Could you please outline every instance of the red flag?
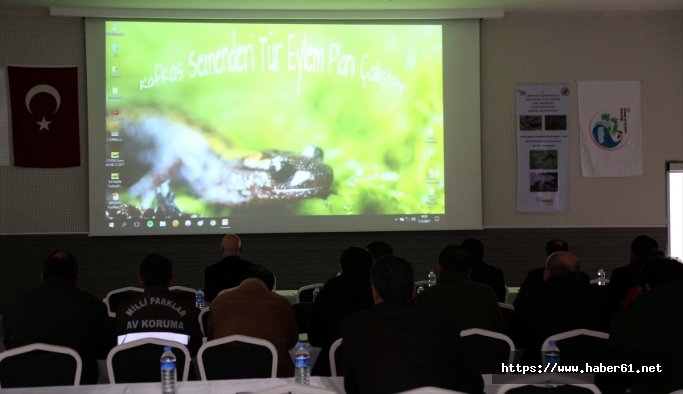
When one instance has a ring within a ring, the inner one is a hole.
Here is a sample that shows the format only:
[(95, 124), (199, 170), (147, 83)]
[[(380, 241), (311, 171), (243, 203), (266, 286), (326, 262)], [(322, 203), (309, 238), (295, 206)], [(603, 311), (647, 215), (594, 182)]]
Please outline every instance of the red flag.
[(25, 67), (7, 66), (9, 86), (13, 139), (14, 165), (24, 167), (40, 167), (47, 168), (80, 166), (77, 67)]

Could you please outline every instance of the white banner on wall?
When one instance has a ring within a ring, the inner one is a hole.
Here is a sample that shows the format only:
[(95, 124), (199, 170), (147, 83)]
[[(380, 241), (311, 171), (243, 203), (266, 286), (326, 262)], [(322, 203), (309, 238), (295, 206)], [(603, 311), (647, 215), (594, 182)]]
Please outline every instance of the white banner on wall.
[(517, 211), (522, 212), (566, 212), (568, 208), (568, 159), (569, 143), (568, 124), (570, 89), (569, 84), (517, 84), (516, 88), (517, 108), (517, 138)]
[(613, 177), (636, 176), (642, 175), (642, 151), (640, 81), (608, 81), (606, 82), (578, 82), (579, 97), (578, 102), (580, 129), (581, 159), (582, 175), (586, 177)]
[(0, 68), (0, 166), (9, 166), (10, 162), (9, 133), (9, 126), (8, 97), (7, 84), (5, 74), (5, 68)]

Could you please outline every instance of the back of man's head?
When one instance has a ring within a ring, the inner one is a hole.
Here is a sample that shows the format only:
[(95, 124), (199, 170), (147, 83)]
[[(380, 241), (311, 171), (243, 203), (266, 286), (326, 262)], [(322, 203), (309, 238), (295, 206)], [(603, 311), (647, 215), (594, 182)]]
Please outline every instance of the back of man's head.
[(221, 242), (222, 256), (234, 255), (238, 255), (241, 251), (241, 241), (240, 237), (235, 234), (227, 234), (222, 238)]
[(172, 262), (163, 256), (155, 254), (146, 255), (140, 264), (139, 276), (143, 287), (169, 287), (173, 274)]
[(265, 267), (257, 264), (252, 264), (244, 271), (240, 279), (240, 282), (250, 278), (260, 279), (266, 286), (270, 290), (272, 291), (275, 285), (275, 277), (273, 273)]
[(472, 238), (467, 238), (469, 239), (464, 240), (462, 244), (463, 247), (468, 250), (474, 263), (479, 263), (483, 262), (484, 256), (484, 244), (480, 240)]
[(44, 260), (42, 272), (42, 278), (43, 282), (50, 284), (54, 283), (71, 284), (75, 285), (79, 270), (78, 263), (75, 257), (71, 253), (64, 251), (57, 251), (52, 253)]
[(550, 239), (546, 244), (545, 248), (546, 256), (549, 256), (554, 253), (560, 251), (565, 251), (565, 252), (569, 251), (568, 243), (564, 240), (560, 239)]
[(343, 274), (368, 274), (373, 262), (373, 258), (368, 250), (358, 247), (350, 247), (342, 251), (340, 263), (341, 269)]
[(635, 263), (643, 262), (645, 260), (651, 257), (656, 257), (659, 247), (658, 242), (654, 239), (648, 236), (644, 235), (640, 235), (633, 239), (631, 243), (631, 261)]
[(472, 258), (468, 249), (461, 245), (449, 245), (440, 252), (438, 263), (444, 273), (453, 272), (458, 272), (467, 274), (470, 273), (472, 264)]
[(578, 273), (579, 269), (579, 263), (577, 257), (572, 253), (565, 251), (557, 251), (548, 256), (546, 263), (545, 274), (545, 279), (552, 277), (556, 277)]
[(407, 303), (412, 299), (414, 287), (414, 273), (411, 264), (405, 260), (395, 256), (386, 256), (377, 260), (372, 267), (370, 274), (371, 284), (384, 303)]
[(393, 255), (393, 249), (391, 245), (386, 242), (382, 241), (374, 241), (368, 244), (366, 248), (372, 257), (373, 261), (385, 256)]
[(669, 283), (683, 281), (683, 264), (678, 260), (668, 257), (655, 257), (647, 260), (642, 269), (636, 276), (636, 281), (641, 285), (646, 285), (651, 288), (654, 288)]

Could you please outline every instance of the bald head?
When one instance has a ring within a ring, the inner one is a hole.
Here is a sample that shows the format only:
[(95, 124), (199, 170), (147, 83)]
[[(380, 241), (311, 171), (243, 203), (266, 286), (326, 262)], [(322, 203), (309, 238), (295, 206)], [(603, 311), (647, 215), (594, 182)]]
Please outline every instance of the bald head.
[(235, 234), (228, 234), (223, 237), (221, 242), (222, 256), (234, 255), (239, 255), (241, 248), (241, 239)]
[(579, 262), (577, 257), (572, 253), (565, 251), (558, 251), (553, 253), (548, 257), (544, 274), (544, 280), (547, 280), (548, 278), (555, 277), (578, 272), (579, 270)]

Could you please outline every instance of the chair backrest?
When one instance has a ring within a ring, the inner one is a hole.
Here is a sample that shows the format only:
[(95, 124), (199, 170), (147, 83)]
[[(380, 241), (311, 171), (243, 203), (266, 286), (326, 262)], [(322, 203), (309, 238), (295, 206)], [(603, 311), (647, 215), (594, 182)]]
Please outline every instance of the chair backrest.
[(198, 316), (198, 320), (201, 332), (203, 337), (208, 338), (208, 323), (210, 316), (211, 312), (209, 307), (204, 307), (200, 312)]
[(329, 353), (329, 361), (331, 376), (343, 376), (341, 365), (341, 361), (342, 353), (339, 349), (342, 343), (343, 338), (339, 338), (333, 342), (330, 348)]
[(464, 358), (469, 364), (474, 366), (482, 374), (491, 374), (500, 372), (500, 365), (504, 363), (508, 364), (514, 361), (515, 346), (513, 342), (507, 335), (489, 330), (475, 328), (460, 331), (463, 344)]
[(313, 295), (316, 289), (324, 287), (324, 283), (316, 283), (308, 285), (298, 288), (296, 296), (296, 303), (309, 302), (313, 302)]
[(542, 344), (541, 352), (543, 353), (549, 350), (548, 340), (555, 340), (558, 347), (561, 353), (561, 362), (565, 364), (580, 365), (586, 363), (595, 363), (608, 361), (607, 351), (608, 347), (609, 334), (605, 332), (597, 331), (586, 329), (576, 329), (549, 336)]
[(175, 285), (169, 287), (169, 291), (180, 296), (184, 300), (191, 305), (194, 305), (196, 300), (197, 290), (191, 287)]
[(191, 358), (188, 348), (181, 343), (155, 338), (146, 338), (116, 346), (110, 350), (106, 362), (110, 383), (124, 383), (157, 382), (160, 378), (160, 358), (166, 345), (172, 347), (177, 360), (176, 364), (178, 380), (183, 381), (188, 380)]
[(197, 355), (197, 364), (201, 380), (264, 378), (277, 377), (278, 354), (275, 346), (267, 340), (241, 335), (233, 335), (205, 342), (200, 348)]
[(140, 295), (144, 290), (139, 287), (135, 287), (129, 286), (112, 290), (104, 297), (103, 301), (107, 307), (108, 312), (110, 317), (115, 317), (116, 312), (119, 306), (125, 302)]
[(71, 348), (41, 343), (36, 343), (15, 348), (0, 353), (0, 388), (21, 387), (52, 386), (70, 385), (79, 386), (82, 370), (82, 361), (78, 353)]

